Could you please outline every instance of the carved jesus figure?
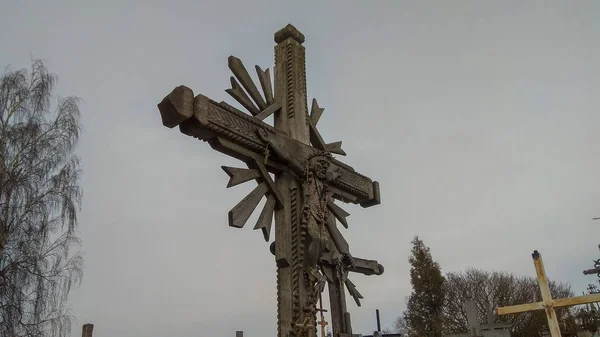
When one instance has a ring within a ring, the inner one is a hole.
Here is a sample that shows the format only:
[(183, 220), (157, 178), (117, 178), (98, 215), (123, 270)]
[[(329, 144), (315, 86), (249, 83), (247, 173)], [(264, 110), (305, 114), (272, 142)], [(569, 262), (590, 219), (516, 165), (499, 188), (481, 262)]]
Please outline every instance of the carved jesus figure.
[(327, 183), (337, 179), (341, 172), (340, 167), (330, 173), (331, 154), (327, 152), (317, 152), (312, 154), (294, 153), (282, 143), (279, 142), (277, 137), (262, 130), (257, 133), (266, 144), (268, 149), (272, 150), (301, 180), (304, 200), (301, 223), (306, 234), (303, 241), (305, 249), (304, 264), (307, 271), (317, 278), (316, 269), (320, 258), (328, 242), (328, 235), (325, 223), (329, 212), (328, 207), (329, 196), (327, 187)]

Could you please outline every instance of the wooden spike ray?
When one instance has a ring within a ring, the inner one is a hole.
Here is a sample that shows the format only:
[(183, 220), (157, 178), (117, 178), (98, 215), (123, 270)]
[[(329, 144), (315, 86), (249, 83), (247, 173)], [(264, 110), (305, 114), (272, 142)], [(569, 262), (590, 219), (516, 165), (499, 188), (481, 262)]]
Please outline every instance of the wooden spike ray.
[(256, 115), (260, 113), (260, 111), (254, 104), (247, 95), (242, 89), (234, 77), (230, 77), (230, 80), (232, 88), (225, 91), (230, 95), (243, 106), (253, 115)]
[(360, 299), (363, 299), (363, 297), (361, 293), (357, 290), (355, 285), (348, 279), (346, 279), (345, 282), (344, 282), (347, 288), (349, 293), (353, 298), (358, 306), (360, 307), (361, 305)]
[(280, 210), (283, 206), (283, 197), (269, 173), (264, 163), (260, 161), (255, 159), (253, 164), (249, 164), (250, 169), (256, 167), (262, 178), (264, 182), (268, 185), (270, 193), (275, 197), (275, 203), (276, 201), (275, 207)]
[(348, 213), (332, 201), (328, 201), (328, 207), (331, 212), (335, 217), (346, 229), (348, 228), (348, 224), (346, 219), (350, 214)]
[(326, 144), (323, 139), (318, 130), (312, 121), (310, 121), (309, 124), (310, 140), (312, 145), (320, 150), (334, 153), (346, 156), (345, 152), (341, 148), (342, 141), (332, 143), (330, 144)]
[(313, 98), (312, 102), (311, 113), (310, 118), (313, 125), (316, 126), (324, 110), (324, 108), (320, 108), (316, 99)]
[(327, 227), (333, 242), (340, 253), (341, 254), (349, 254), (349, 245), (348, 243), (340, 232), (337, 226), (333, 213), (330, 211), (326, 221)]
[(261, 172), (256, 169), (237, 168), (231, 167), (223, 166), (221, 167), (230, 178), (226, 187), (229, 188), (254, 179), (261, 177)]
[(346, 155), (345, 151), (341, 148), (342, 144), (342, 141), (336, 141), (338, 142), (329, 143), (325, 145), (326, 148), (328, 152), (334, 153), (342, 155)]
[(261, 228), (265, 241), (269, 242), (272, 223), (275, 207), (276, 202), (275, 197), (271, 194), (267, 195), (267, 200), (260, 215), (256, 224), (254, 228), (255, 230)]
[(244, 198), (228, 213), (229, 223), (230, 227), (242, 228), (245, 224), (262, 198), (266, 193), (269, 189), (267, 183), (261, 183), (251, 192)]
[(258, 106), (261, 111), (267, 108), (267, 104), (260, 94), (257, 88), (240, 59), (233, 56), (228, 57), (228, 66), (235, 76), (240, 82), (241, 84), (248, 93), (253, 100)]
[(280, 109), (281, 109), (281, 102), (279, 101), (275, 101), (275, 102), (255, 116), (258, 119), (263, 120)]
[(263, 90), (263, 93), (266, 99), (266, 104), (271, 105), (274, 101), (273, 92), (271, 83), (270, 72), (269, 68), (268, 68), (263, 71), (257, 64), (255, 67), (261, 86)]

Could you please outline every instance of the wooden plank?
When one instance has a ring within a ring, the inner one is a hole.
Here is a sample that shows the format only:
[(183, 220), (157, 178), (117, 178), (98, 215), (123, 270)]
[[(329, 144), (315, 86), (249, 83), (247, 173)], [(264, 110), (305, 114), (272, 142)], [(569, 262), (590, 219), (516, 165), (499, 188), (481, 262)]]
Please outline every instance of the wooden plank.
[(276, 201), (274, 196), (271, 194), (267, 195), (267, 200), (259, 217), (254, 229), (261, 229), (266, 242), (269, 242), (270, 236)]
[(360, 307), (361, 305), (360, 299), (362, 299), (364, 298), (361, 293), (357, 290), (355, 285), (348, 279), (346, 277), (345, 284), (346, 286), (350, 295), (352, 296), (358, 306)]
[(261, 177), (261, 173), (257, 170), (253, 169), (237, 168), (224, 166), (220, 166), (230, 178), (226, 187), (229, 188), (251, 180)]
[(228, 214), (229, 222), (229, 226), (238, 228), (242, 228), (245, 224), (262, 198), (268, 190), (268, 187), (266, 183), (261, 183), (251, 192), (236, 205)]
[(233, 56), (229, 56), (228, 61), (228, 66), (230, 70), (234, 73), (235, 77), (239, 80), (241, 84), (248, 93), (253, 100), (258, 106), (260, 110), (264, 110), (267, 106), (266, 102), (264, 100), (261, 96), (257, 88), (243, 64), (239, 58)]
[(314, 124), (311, 122), (309, 122), (310, 132), (310, 141), (312, 145), (313, 146), (318, 149), (322, 151), (326, 151), (327, 150), (326, 145), (319, 132), (316, 128)]
[(334, 216), (330, 210), (326, 223), (331, 237), (336, 247), (340, 254), (349, 254), (349, 245), (340, 232), (336, 225)]
[(310, 120), (315, 127), (321, 117), (324, 110), (324, 108), (320, 108), (316, 99), (313, 98), (312, 102)]
[(283, 207), (283, 197), (280, 192), (275, 183), (271, 177), (265, 165), (259, 160), (255, 160), (254, 165), (251, 165), (257, 167), (258, 171), (266, 184), (268, 185), (270, 192), (275, 198), (277, 208), (279, 209)]
[(194, 97), (192, 89), (182, 85), (177, 87), (158, 104), (158, 108), (161, 115), (163, 125), (169, 128), (177, 126), (186, 120), (192, 117), (194, 108)]
[(554, 307), (561, 307), (578, 305), (583, 304), (593, 303), (600, 302), (600, 293), (594, 293), (596, 294), (591, 294), (580, 296), (573, 297), (569, 298), (555, 299), (554, 302)]
[(345, 156), (346, 155), (345, 151), (341, 148), (342, 144), (342, 141), (336, 141), (338, 142), (329, 143), (325, 145), (326, 148), (329, 152)]
[(538, 310), (542, 310), (544, 309), (543, 302), (534, 302), (536, 303), (531, 303), (509, 306), (496, 308), (495, 310), (495, 314), (498, 315), (504, 315), (531, 311)]
[(383, 266), (379, 264), (376, 260), (369, 260), (360, 258), (352, 257), (353, 264), (348, 270), (351, 272), (360, 273), (366, 275), (379, 275), (383, 274), (384, 270)]
[(253, 115), (257, 115), (261, 111), (254, 104), (242, 89), (239, 85), (234, 77), (230, 77), (230, 80), (232, 88), (225, 91), (230, 95), (243, 106)]
[(266, 102), (269, 105), (273, 103), (274, 99), (272, 87), (271, 83), (270, 72), (269, 68), (268, 68), (264, 71), (257, 65), (256, 64), (255, 68), (258, 75), (261, 86), (262, 87), (264, 96), (265, 96)]
[(543, 263), (540, 253), (536, 250), (532, 255), (533, 258), (541, 294), (543, 300), (546, 307), (546, 314), (548, 322), (548, 327), (550, 331), (552, 337), (561, 337), (560, 329), (557, 317), (555, 310), (553, 306), (553, 301), (550, 290), (548, 280), (547, 280)]
[(332, 201), (328, 201), (328, 207), (331, 212), (330, 214), (333, 214), (347, 230), (348, 224), (346, 219), (350, 214), (337, 205)]
[(275, 102), (255, 116), (258, 120), (263, 120), (280, 109), (281, 109), (281, 102), (279, 101), (275, 101)]

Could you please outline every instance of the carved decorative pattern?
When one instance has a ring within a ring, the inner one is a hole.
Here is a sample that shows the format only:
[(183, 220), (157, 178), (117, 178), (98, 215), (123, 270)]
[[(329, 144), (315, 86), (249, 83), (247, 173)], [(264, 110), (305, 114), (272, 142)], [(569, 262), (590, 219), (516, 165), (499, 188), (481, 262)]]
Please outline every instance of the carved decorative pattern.
[(344, 174), (348, 171), (343, 171), (340, 177), (331, 183), (333, 186), (338, 187), (353, 194), (363, 198), (368, 199), (371, 197), (368, 192), (372, 187), (372, 181), (366, 177), (362, 176), (355, 172), (351, 172), (354, 174)]
[(303, 251), (301, 240), (299, 243), (298, 229), (298, 208), (297, 199), (298, 197), (297, 188), (290, 188), (290, 200), (292, 243), (292, 281), (293, 309), (292, 324), (298, 321), (300, 312), (299, 293), (301, 262), (300, 252)]
[(294, 79), (293, 72), (294, 74), (293, 63), (293, 47), (291, 43), (288, 43), (286, 47), (286, 62), (287, 90), (287, 104), (288, 118), (294, 118), (295, 113), (294, 106)]
[(276, 277), (276, 281), (277, 303), (277, 337), (281, 337), (281, 296), (282, 298), (281, 287), (280, 283), (281, 281), (281, 268), (277, 267)]
[[(303, 85), (299, 88), (302, 92), (303, 98), (303, 102), (307, 102), (306, 77), (306, 68), (305, 53), (303, 52), (301, 53), (300, 54), (300, 62), (302, 66), (301, 70), (301, 74), (303, 81)], [(309, 105), (305, 104), (305, 109), (304, 113), (305, 117), (305, 122), (308, 127), (309, 122), (308, 107), (308, 106)]]

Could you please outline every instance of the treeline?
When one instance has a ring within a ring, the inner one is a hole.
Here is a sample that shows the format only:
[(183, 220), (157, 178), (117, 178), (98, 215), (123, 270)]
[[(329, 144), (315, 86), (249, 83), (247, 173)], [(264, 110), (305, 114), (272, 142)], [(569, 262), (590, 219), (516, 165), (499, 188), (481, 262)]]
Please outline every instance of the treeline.
[[(409, 337), (441, 337), (447, 334), (469, 332), (467, 316), (463, 306), (468, 301), (473, 301), (476, 305), (479, 322), (486, 322), (489, 308), (542, 301), (536, 278), (516, 275), (505, 271), (486, 271), (472, 268), (461, 272), (451, 272), (443, 275), (440, 266), (432, 257), (429, 248), (416, 236), (412, 242), (413, 247), (409, 260), (411, 266), (410, 273), (412, 291), (407, 300), (406, 309), (395, 321), (393, 330)], [(556, 310), (563, 334), (567, 334), (585, 330), (595, 332), (599, 327), (596, 313), (586, 307), (564, 308)], [(508, 323), (512, 325), (511, 332), (513, 337), (523, 337), (536, 336), (548, 325), (544, 311), (531, 312), (495, 317), (497, 323)], [(553, 298), (562, 298), (575, 296), (569, 284), (550, 281), (549, 286)]]

